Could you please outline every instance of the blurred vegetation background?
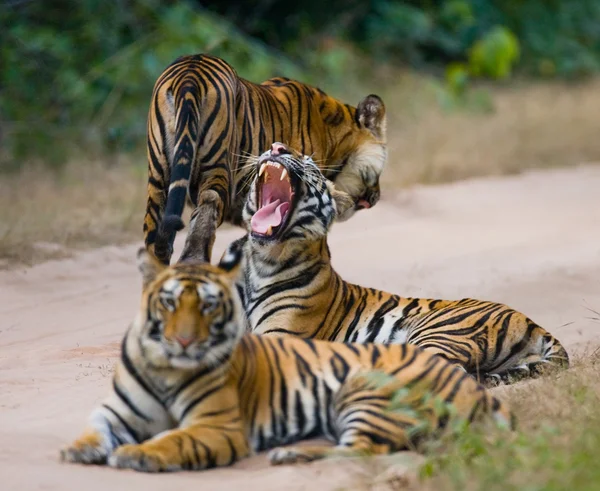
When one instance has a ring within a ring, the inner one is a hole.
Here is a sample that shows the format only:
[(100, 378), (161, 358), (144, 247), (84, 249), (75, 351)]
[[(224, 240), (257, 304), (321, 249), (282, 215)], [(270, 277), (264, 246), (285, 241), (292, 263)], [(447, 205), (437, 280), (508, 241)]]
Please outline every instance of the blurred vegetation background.
[(598, 111), (600, 104), (600, 63), (600, 0), (339, 0), (294, 2), (225, 0), (0, 0), (0, 267), (69, 255), (73, 247), (91, 247), (140, 239), (146, 188), (145, 128), (152, 87), (162, 70), (180, 55), (207, 52), (224, 58), (244, 77), (256, 83), (280, 74), (315, 85), (351, 105), (370, 93), (381, 95), (387, 107), (389, 160), (382, 180), (384, 199), (397, 199), (396, 189), (418, 183), (443, 182), (475, 176), (514, 173), (528, 168), (599, 162)]
[[(65, 162), (72, 151), (85, 149), (87, 156), (143, 149), (147, 108), (155, 79), (172, 60), (183, 54), (208, 52), (227, 59), (242, 76), (256, 82), (280, 74), (316, 84), (335, 95), (355, 103), (364, 91), (375, 92), (390, 67), (407, 67), (433, 76), (437, 100), (446, 110), (469, 105), (469, 85), (480, 79), (503, 81), (527, 77), (578, 79), (596, 73), (600, 67), (600, 3), (596, 0), (431, 0), (427, 1), (341, 0), (292, 2), (228, 0), (196, 1), (152, 0), (2, 0), (0, 14), (0, 158), (3, 169), (16, 169), (33, 158), (56, 166)], [(484, 94), (479, 93), (479, 105), (490, 105)]]

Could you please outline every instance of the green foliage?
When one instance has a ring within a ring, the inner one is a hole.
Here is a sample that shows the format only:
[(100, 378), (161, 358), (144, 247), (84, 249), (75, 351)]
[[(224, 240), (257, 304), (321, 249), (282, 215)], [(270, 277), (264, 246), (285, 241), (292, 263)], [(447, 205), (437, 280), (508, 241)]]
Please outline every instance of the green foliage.
[(60, 0), (46, 1), (4, 1), (0, 9), (0, 163), (16, 167), (31, 155), (61, 163), (72, 145), (87, 153), (126, 150), (143, 147), (147, 107), (155, 79), (165, 67), (180, 55), (206, 51), (226, 59), (245, 77), (255, 81), (283, 74), (322, 86), (341, 87), (345, 94), (361, 72), (366, 77), (373, 76), (360, 60), (371, 57), (378, 63), (405, 63), (445, 75), (446, 86), (439, 98), (447, 108), (490, 106), (482, 91), (472, 98), (468, 84), (479, 77), (505, 81), (516, 70), (533, 75), (579, 77), (600, 70), (600, 3), (596, 0), (436, 0), (421, 2), (414, 0), (332, 0), (325, 5), (317, 0), (308, 0), (300, 7), (292, 2), (216, 0), (177, 2), (173, 0), (127, 0), (112, 2)]
[(485, 76), (495, 79), (504, 79), (510, 76), (513, 66), (519, 58), (519, 42), (515, 36), (511, 31), (504, 27), (498, 26), (494, 28), (470, 48), (468, 57), (469, 61), (469, 69), (472, 76)]
[(445, 77), (448, 87), (454, 95), (460, 96), (465, 93), (469, 79), (469, 72), (466, 66), (461, 63), (452, 63), (447, 66)]
[(592, 0), (432, 0), (425, 2), (414, 0), (332, 0), (324, 7), (322, 2), (306, 0), (300, 9), (297, 4), (267, 0), (248, 2), (241, 0), (202, 0), (202, 4), (228, 18), (250, 35), (303, 60), (312, 46), (324, 37), (342, 38), (359, 44), (369, 54), (395, 62), (407, 62), (416, 67), (442, 67), (451, 62), (468, 62), (470, 52), (476, 43), (486, 42), (485, 51), (500, 49), (499, 66), (488, 68), (493, 78), (508, 70), (507, 61), (516, 61), (516, 54), (506, 57), (508, 51), (520, 50), (520, 68), (528, 74), (573, 77), (597, 72), (600, 67), (600, 2)]
[[(533, 435), (518, 432), (512, 435), (492, 429), (485, 431), (470, 426), (453, 433), (451, 438), (429, 443), (428, 458), (419, 471), (423, 480), (440, 478), (447, 484), (442, 488), (461, 490), (467, 489), (491, 491), (549, 490), (561, 491), (567, 489), (596, 490), (600, 481), (600, 471), (595, 461), (595, 456), (600, 448), (600, 429), (596, 425), (587, 432), (583, 428), (574, 435), (565, 435), (556, 427), (551, 426), (542, 428)], [(573, 438), (572, 442), (566, 447), (559, 443), (563, 438)]]
[(543, 381), (542, 385), (523, 387), (511, 397), (511, 405), (515, 411), (523, 428), (513, 432), (509, 432), (492, 427), (475, 427), (466, 425), (435, 441), (429, 441), (426, 450), (426, 461), (419, 471), (426, 489), (442, 489), (496, 491), (520, 491), (525, 489), (531, 491), (598, 490), (600, 481), (600, 468), (597, 464), (597, 456), (600, 449), (600, 414), (597, 410), (600, 394), (597, 384), (597, 365), (593, 360), (585, 371), (576, 371)]
[(505, 24), (517, 34), (523, 47), (522, 65), (526, 72), (543, 75), (558, 75), (572, 78), (591, 74), (600, 70), (600, 3), (596, 0), (572, 0), (568, 1), (550, 0), (532, 0), (526, 1), (512, 0), (503, 3), (503, 13), (506, 20)]
[(259, 81), (277, 74), (301, 76), (298, 67), (260, 42), (249, 39), (222, 20), (209, 13), (191, 9), (187, 4), (144, 0), (125, 2), (96, 2), (90, 0), (73, 3), (69, 2), (50, 10), (43, 2), (26, 3), (23, 8), (2, 9), (2, 24), (7, 26), (0, 62), (5, 69), (0, 72), (0, 119), (5, 137), (2, 143), (6, 154), (3, 165), (18, 167), (22, 159), (35, 155), (43, 155), (45, 160), (63, 163), (71, 142), (88, 153), (98, 150), (129, 150), (144, 143), (147, 110), (154, 82), (163, 69), (176, 58), (185, 54), (208, 52), (227, 59), (241, 75)]
[(446, 86), (438, 88), (438, 97), (442, 107), (446, 109), (469, 108), (486, 112), (494, 108), (487, 92), (481, 89), (474, 91), (467, 92), (467, 87), (470, 79), (485, 77), (496, 80), (506, 79), (511, 75), (514, 64), (519, 60), (519, 42), (511, 31), (503, 27), (498, 26), (493, 29), (481, 39), (475, 42), (469, 50), (467, 63), (452, 62), (446, 68), (445, 76)]
[(471, 8), (467, 1), (453, 0), (440, 5), (432, 4), (426, 7), (415, 5), (411, 2), (375, 1), (374, 12), (366, 18), (366, 34), (364, 43), (368, 50), (392, 58), (403, 60), (417, 66), (459, 59), (469, 46), (473, 36), (473, 25), (474, 21)]

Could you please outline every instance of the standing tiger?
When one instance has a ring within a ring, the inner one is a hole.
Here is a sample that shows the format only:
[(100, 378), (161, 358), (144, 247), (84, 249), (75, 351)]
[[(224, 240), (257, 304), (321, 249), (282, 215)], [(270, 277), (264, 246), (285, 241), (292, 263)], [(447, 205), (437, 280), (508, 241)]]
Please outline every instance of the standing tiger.
[[(568, 354), (556, 338), (524, 315), (502, 304), (466, 298), (460, 301), (409, 298), (351, 284), (343, 280), (333, 269), (327, 242), (327, 233), (334, 219), (353, 206), (353, 199), (326, 180), (311, 159), (280, 143), (276, 143), (260, 157), (257, 163), (258, 172), (249, 194), (243, 214), (249, 234), (234, 242), (225, 253), (220, 264), (224, 267), (241, 260), (244, 264), (239, 287), (242, 294), (251, 330), (261, 334), (292, 334), (302, 337), (348, 342), (405, 343), (415, 344), (458, 364), (487, 384), (511, 381), (536, 373), (544, 366), (569, 366)], [(287, 210), (280, 225), (272, 229), (275, 202)]]
[(242, 209), (255, 166), (243, 164), (248, 156), (256, 155), (274, 140), (284, 141), (310, 155), (323, 164), (323, 172), (353, 197), (355, 204), (342, 218), (348, 219), (356, 209), (372, 207), (379, 199), (379, 178), (386, 160), (386, 121), (384, 104), (376, 94), (365, 97), (356, 108), (340, 102), (316, 88), (285, 78), (274, 78), (257, 85), (239, 77), (233, 68), (223, 60), (206, 55), (180, 57), (162, 73), (154, 87), (148, 120), (148, 195), (144, 226), (145, 245), (162, 263), (169, 264), (176, 232), (185, 226), (181, 218), (187, 197), (194, 206), (188, 234), (180, 260), (210, 260), (216, 229), (224, 220), (240, 225)]
[(263, 337), (247, 333), (243, 309), (234, 287), (237, 271), (227, 272), (209, 264), (182, 263), (168, 268), (143, 249), (137, 254), (145, 283), (139, 312), (124, 338), (109, 397), (91, 414), (88, 429), (60, 454), (64, 461), (99, 464), (150, 472), (205, 469), (211, 467), (229, 465), (253, 452), (321, 435), (338, 444), (334, 447), (323, 445), (277, 447), (268, 455), (272, 465), (314, 460), (328, 456), (386, 453), (411, 446), (420, 437), (429, 436), (452, 421), (491, 418), (507, 428), (515, 425), (509, 408), (458, 367), (410, 344), (389, 346), (334, 343), (289, 337)]

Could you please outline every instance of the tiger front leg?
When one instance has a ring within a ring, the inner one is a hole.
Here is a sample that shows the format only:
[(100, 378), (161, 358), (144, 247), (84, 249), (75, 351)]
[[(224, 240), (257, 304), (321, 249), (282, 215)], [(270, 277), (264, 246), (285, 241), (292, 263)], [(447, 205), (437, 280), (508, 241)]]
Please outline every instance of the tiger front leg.
[(221, 428), (217, 430), (204, 425), (200, 425), (182, 429), (167, 431), (141, 444), (121, 446), (110, 456), (108, 462), (110, 466), (117, 468), (128, 468), (144, 472), (158, 472), (188, 470), (200, 470), (214, 467), (230, 465), (249, 454), (249, 446), (241, 427), (233, 429)]
[(108, 456), (117, 446), (126, 443), (132, 443), (136, 441), (135, 436), (131, 434), (129, 429), (124, 426), (122, 418), (117, 418), (115, 414), (108, 411), (103, 407), (97, 409), (92, 413), (89, 425), (80, 437), (60, 451), (60, 455), (61, 461), (66, 462), (86, 464), (94, 464), (99, 465), (106, 464)]

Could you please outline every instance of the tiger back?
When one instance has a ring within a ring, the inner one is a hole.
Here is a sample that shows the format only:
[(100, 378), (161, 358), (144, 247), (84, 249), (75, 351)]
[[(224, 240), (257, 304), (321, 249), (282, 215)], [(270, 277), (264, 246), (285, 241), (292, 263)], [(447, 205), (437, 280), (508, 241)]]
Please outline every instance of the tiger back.
[[(268, 458), (273, 465), (329, 457), (387, 453), (414, 445), (421, 438), (435, 436), (439, 430), (456, 421), (494, 420), (507, 428), (514, 424), (511, 410), (458, 367), (411, 345), (360, 345), (246, 334), (243, 310), (234, 288), (236, 270), (227, 272), (209, 264), (181, 264), (167, 269), (143, 249), (139, 257), (145, 286), (138, 315), (127, 332), (108, 398), (92, 414), (84, 434), (60, 452), (63, 461), (114, 466), (150, 472), (200, 469), (229, 465), (255, 451), (273, 449)], [(323, 435), (336, 445), (287, 446), (299, 440)]]
[[(333, 269), (326, 236), (335, 218), (353, 206), (353, 200), (324, 177), (311, 158), (281, 143), (276, 143), (257, 162), (257, 177), (251, 186), (244, 212), (244, 219), (248, 234), (228, 247), (220, 265), (226, 269), (230, 263), (243, 262), (240, 285), (251, 330), (260, 334), (290, 334), (306, 338), (348, 342), (403, 343), (415, 344), (460, 365), (471, 374), (490, 385), (535, 375), (549, 367), (568, 367), (569, 359), (566, 350), (556, 338), (523, 314), (499, 303), (472, 299), (453, 300), (410, 298), (348, 283)], [(286, 210), (281, 224), (269, 230), (267, 225), (274, 222), (272, 217), (282, 205)]]
[(254, 166), (244, 164), (273, 141), (285, 141), (311, 155), (323, 165), (323, 171), (354, 198), (355, 206), (348, 210), (344, 218), (349, 218), (355, 210), (374, 206), (379, 198), (379, 180), (386, 158), (386, 121), (384, 104), (376, 94), (365, 97), (356, 108), (340, 102), (318, 89), (299, 82), (279, 77), (257, 85), (240, 78), (232, 67), (223, 60), (207, 55), (195, 55), (178, 58), (158, 77), (153, 91), (148, 118), (148, 195), (144, 226), (145, 245), (163, 263), (168, 264), (171, 258), (175, 233), (184, 227), (181, 217), (187, 199), (193, 206), (187, 237), (180, 260), (210, 260), (216, 229), (224, 220), (237, 225), (241, 222), (241, 212), (250, 182), (254, 175)]

